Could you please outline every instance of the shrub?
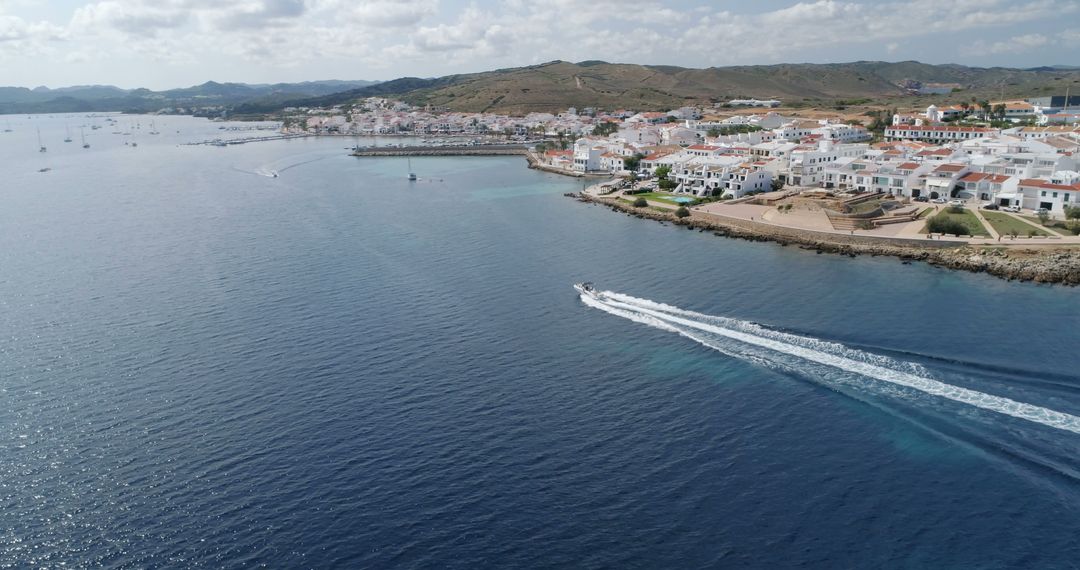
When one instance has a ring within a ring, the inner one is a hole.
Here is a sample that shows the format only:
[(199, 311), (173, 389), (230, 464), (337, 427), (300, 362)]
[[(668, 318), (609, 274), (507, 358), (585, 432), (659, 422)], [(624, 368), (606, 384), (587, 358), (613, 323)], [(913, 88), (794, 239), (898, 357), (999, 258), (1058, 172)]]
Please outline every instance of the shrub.
[(639, 197), (633, 202), (633, 206), (638, 207), (646, 207), (648, 204), (647, 200), (643, 197)]
[(1037, 215), (1039, 220), (1042, 225), (1046, 225), (1050, 218), (1049, 214), (1044, 211), (1040, 211)]
[(670, 190), (675, 188), (679, 185), (676, 181), (665, 178), (658, 181), (658, 188), (665, 190)]
[(1065, 210), (1065, 217), (1068, 219), (1080, 219), (1080, 206), (1066, 206), (1064, 210)]
[(970, 230), (961, 222), (941, 216), (935, 216), (928, 219), (927, 224), (927, 230), (932, 233), (936, 233), (960, 235), (968, 235)]
[(685, 218), (690, 216), (690, 211), (685, 206), (681, 206), (675, 211), (675, 216), (679, 218)]
[(862, 219), (864, 220), (859, 220), (856, 224), (856, 228), (860, 230), (870, 230), (874, 228), (874, 223), (867, 219)]
[(1034, 237), (1038, 234), (1037, 230), (1033, 229), (1029, 229), (1031, 230), (1028, 230), (1028, 236), (1029, 238)]

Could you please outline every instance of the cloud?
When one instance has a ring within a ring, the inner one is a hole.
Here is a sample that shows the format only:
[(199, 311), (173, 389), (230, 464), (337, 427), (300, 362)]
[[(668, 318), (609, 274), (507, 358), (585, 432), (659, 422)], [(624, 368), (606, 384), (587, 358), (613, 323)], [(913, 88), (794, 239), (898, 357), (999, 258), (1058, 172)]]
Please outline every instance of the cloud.
[(478, 0), (462, 5), (459, 0), (91, 0), (70, 12), (67, 21), (33, 22), (8, 13), (21, 4), (0, 0), (0, 58), (34, 57), (46, 62), (106, 63), (121, 58), (149, 66), (157, 63), (272, 73), (278, 69), (336, 65), (348, 70), (392, 69), (396, 75), (430, 75), (504, 67), (556, 59), (658, 63), (699, 67), (823, 59), (881, 57), (909, 57), (930, 51), (946, 58), (958, 53), (977, 58), (1070, 49), (1062, 57), (1075, 59), (1080, 30), (1061, 31), (1060, 22), (1072, 21), (1080, 10), (1078, 0), (846, 0), (793, 0), (778, 8), (772, 3), (713, 2), (709, 0)]

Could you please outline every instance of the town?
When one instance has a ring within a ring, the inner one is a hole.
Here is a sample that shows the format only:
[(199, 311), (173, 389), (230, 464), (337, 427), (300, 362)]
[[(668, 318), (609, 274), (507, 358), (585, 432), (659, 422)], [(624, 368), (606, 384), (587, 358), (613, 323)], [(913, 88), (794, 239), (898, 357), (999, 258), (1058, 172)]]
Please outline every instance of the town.
[[(740, 99), (707, 108), (688, 106), (662, 113), (570, 108), (560, 113), (530, 113), (519, 118), (503, 114), (447, 112), (383, 98), (369, 98), (349, 108), (288, 109), (282, 128), (283, 134), (396, 135), (423, 137), (424, 144), (473, 145), (518, 143), (536, 168), (574, 176), (612, 176), (617, 181), (597, 186), (601, 192), (625, 198), (641, 193), (649, 205), (662, 208), (696, 205), (701, 211), (719, 212), (723, 204), (753, 203), (771, 208), (743, 211), (746, 216), (807, 229), (861, 231), (887, 236), (929, 234), (924, 219), (936, 214), (965, 226), (970, 236), (998, 238), (1017, 234), (1057, 238), (1080, 234), (1066, 220), (1080, 216), (1080, 97), (1067, 95), (1019, 101), (975, 102), (939, 107), (931, 105), (920, 113), (893, 113), (886, 124), (866, 126), (856, 119), (787, 117), (779, 112), (780, 100)], [(943, 233), (961, 234), (962, 228), (939, 224)], [(963, 206), (984, 212), (957, 212)], [(937, 207), (917, 207), (926, 202)]]

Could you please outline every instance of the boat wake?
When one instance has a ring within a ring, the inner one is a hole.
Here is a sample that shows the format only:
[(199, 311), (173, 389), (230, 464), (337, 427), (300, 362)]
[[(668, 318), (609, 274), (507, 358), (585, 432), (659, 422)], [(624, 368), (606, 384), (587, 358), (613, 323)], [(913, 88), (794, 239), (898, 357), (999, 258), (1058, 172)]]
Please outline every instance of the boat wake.
[(939, 381), (923, 366), (859, 350), (837, 343), (773, 330), (751, 322), (699, 313), (660, 303), (613, 292), (588, 290), (581, 293), (581, 299), (586, 305), (636, 322), (681, 335), (708, 347), (734, 357), (750, 360), (760, 365), (805, 373), (809, 371), (820, 381), (862, 386), (875, 381), (898, 397), (906, 395), (913, 391), (1065, 431), (1080, 434), (1080, 416), (1075, 415)]

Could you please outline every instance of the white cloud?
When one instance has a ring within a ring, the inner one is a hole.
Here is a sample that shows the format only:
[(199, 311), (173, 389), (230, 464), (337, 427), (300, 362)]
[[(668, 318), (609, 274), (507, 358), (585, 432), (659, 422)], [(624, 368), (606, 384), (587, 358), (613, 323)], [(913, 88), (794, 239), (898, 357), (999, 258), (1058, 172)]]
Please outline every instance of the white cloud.
[(278, 69), (351, 64), (349, 69), (388, 70), (387, 75), (428, 75), (511, 66), (555, 59), (587, 59), (697, 66), (804, 61), (825, 57), (842, 60), (866, 59), (866, 53), (910, 58), (913, 51), (929, 45), (946, 59), (957, 53), (981, 58), (1038, 52), (1055, 47), (1080, 45), (1080, 30), (1053, 31), (1080, 11), (1080, 0), (887, 0), (872, 3), (859, 0), (801, 0), (773, 10), (756, 3), (724, 3), (726, 10), (707, 0), (477, 0), (463, 7), (448, 0), (93, 0), (72, 11), (66, 21), (34, 22), (8, 13), (27, 0), (0, 2), (0, 59), (35, 57), (45, 62), (82, 62), (103, 64), (123, 57), (126, 61), (239, 70), (260, 69), (268, 75)]
[(1050, 44), (1051, 39), (1042, 33), (1034, 33), (1010, 37), (1004, 40), (992, 42), (979, 41), (964, 49), (964, 53), (971, 55), (1000, 54), (1008, 54), (1021, 53)]

